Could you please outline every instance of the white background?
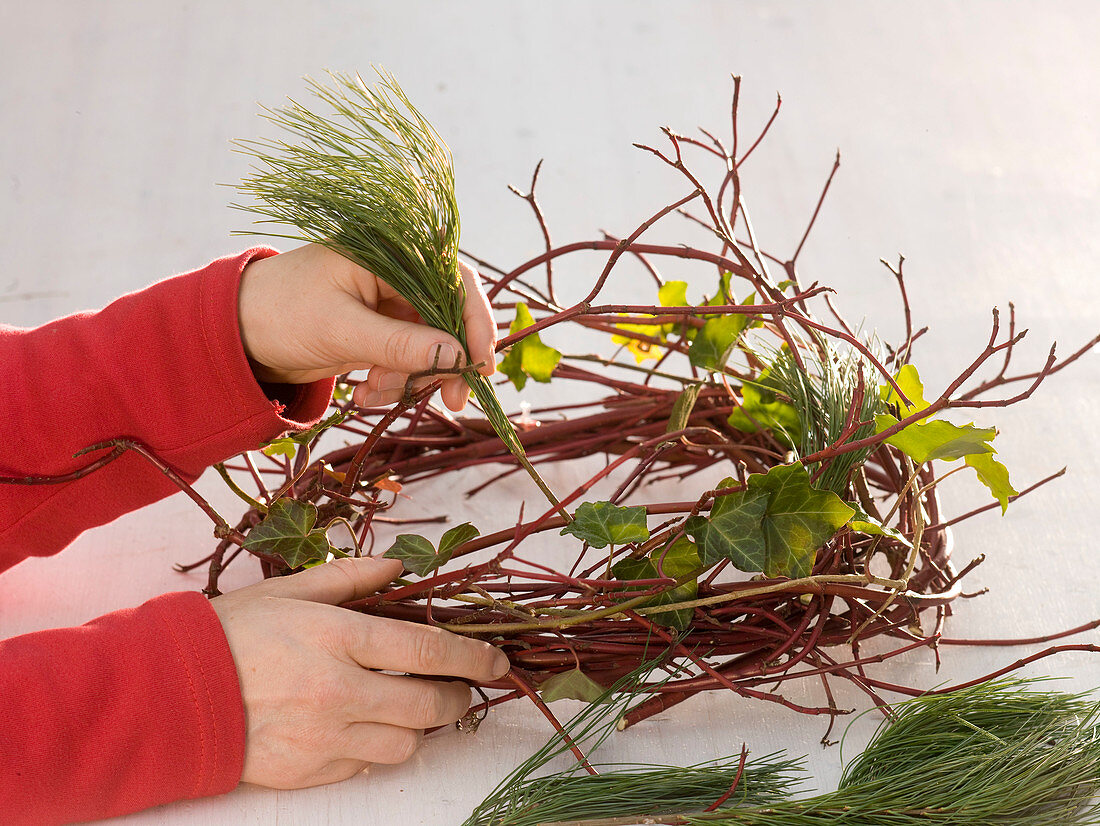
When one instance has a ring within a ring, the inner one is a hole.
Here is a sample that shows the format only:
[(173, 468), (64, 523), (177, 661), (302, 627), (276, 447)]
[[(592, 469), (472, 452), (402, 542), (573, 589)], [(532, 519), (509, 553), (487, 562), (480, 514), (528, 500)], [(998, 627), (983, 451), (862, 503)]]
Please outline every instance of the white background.
[[(557, 243), (630, 232), (640, 220), (687, 191), (674, 174), (629, 144), (658, 141), (657, 127), (727, 129), (731, 71), (743, 75), (743, 134), (753, 134), (782, 92), (781, 120), (745, 171), (746, 196), (763, 245), (785, 255), (796, 243), (838, 146), (843, 166), (802, 261), (803, 278), (835, 285), (848, 315), (896, 339), (901, 330), (894, 285), (876, 259), (904, 253), (917, 323), (932, 325), (915, 356), (934, 393), (981, 347), (992, 307), (1014, 301), (1029, 335), (1019, 354), (1019, 367), (1037, 368), (1053, 338), (1066, 353), (1100, 329), (1100, 122), (1100, 8), (1089, 2), (1002, 3), (514, 2), (7, 3), (0, 43), (0, 320), (29, 326), (85, 308), (253, 243), (229, 235), (249, 218), (226, 207), (246, 166), (228, 141), (272, 133), (254, 113), (303, 90), (302, 75), (383, 65), (393, 72), (454, 149), (466, 249), (506, 266), (538, 254), (542, 243), (524, 205), (505, 189), (510, 182), (525, 188), (537, 159), (546, 158), (539, 189)], [(991, 593), (959, 604), (947, 630), (952, 636), (1005, 637), (1053, 632), (1100, 616), (1095, 548), (1100, 358), (1089, 354), (1016, 409), (980, 412), (977, 422), (1002, 428), (997, 445), (1019, 488), (1067, 464), (1068, 476), (1013, 505), (1005, 519), (989, 514), (957, 529), (957, 560), (989, 555), (967, 584)], [(376, 770), (340, 785), (290, 793), (243, 787), (222, 798), (177, 804), (127, 818), (132, 823), (458, 823), (504, 774), (545, 741), (548, 725), (530, 706), (515, 704), (492, 716), (474, 739), (452, 734), (430, 738), (409, 765)], [(58, 557), (27, 561), (0, 578), (0, 636), (77, 623), (169, 590), (198, 589), (204, 577), (175, 574), (170, 563), (197, 559), (212, 547), (208, 523), (190, 502), (178, 496), (86, 534)], [(821, 748), (822, 721), (715, 693), (614, 738), (602, 757), (688, 763), (749, 748), (806, 753), (820, 788), (831, 788), (840, 770), (839, 750)], [(880, 668), (882, 678), (925, 685), (975, 677), (1037, 648), (947, 650), (938, 676), (923, 652)], [(406, 513), (448, 513), (490, 530), (512, 521), (519, 501), (514, 485), (470, 501), (442, 487), (418, 489)], [(1073, 653), (1037, 664), (1023, 673), (1067, 676), (1066, 688), (1091, 689), (1100, 684), (1100, 657)], [(579, 296), (603, 263), (593, 254), (561, 267), (562, 290)], [(959, 513), (984, 501), (984, 492), (966, 479), (948, 490), (947, 511)], [(686, 226), (672, 221), (656, 239), (699, 241)], [(260, 576), (249, 564), (231, 568), (225, 582), (242, 585)], [(201, 485), (231, 515), (236, 506), (207, 478)], [(549, 476), (552, 486), (578, 480), (580, 470), (562, 469)], [(870, 717), (853, 728), (851, 748), (866, 741)], [(632, 295), (630, 278), (610, 284), (608, 295)], [(666, 264), (665, 276), (695, 278)]]

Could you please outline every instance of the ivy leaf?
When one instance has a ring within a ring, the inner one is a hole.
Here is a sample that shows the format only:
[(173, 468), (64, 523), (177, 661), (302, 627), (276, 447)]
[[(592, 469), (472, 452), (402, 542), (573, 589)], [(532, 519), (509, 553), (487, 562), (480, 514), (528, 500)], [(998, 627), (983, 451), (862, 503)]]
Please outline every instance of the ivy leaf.
[(439, 543), (439, 554), (445, 554), (448, 560), (456, 548), (466, 542), (480, 535), (480, 531), (471, 522), (466, 522), (450, 529), (443, 534)]
[(877, 519), (867, 514), (851, 502), (846, 504), (854, 510), (854, 515), (847, 525), (855, 532), (892, 538), (911, 548), (913, 544), (905, 535), (896, 529), (885, 525)]
[(298, 445), (294, 440), (288, 437), (280, 437), (269, 442), (261, 447), (261, 452), (268, 456), (272, 457), (283, 455), (293, 460), (296, 453)]
[[(885, 441), (901, 450), (919, 464), (936, 459), (952, 460), (965, 456), (995, 452), (989, 443), (996, 435), (996, 428), (979, 428), (972, 424), (959, 426), (942, 420), (934, 419), (913, 422)], [(895, 407), (902, 419), (929, 408), (929, 403), (925, 400), (923, 384), (915, 365), (908, 364), (901, 366), (894, 380), (909, 399), (909, 404), (904, 402), (891, 385), (880, 386), (880, 398)], [(881, 414), (875, 417), (876, 432), (881, 432), (898, 423), (900, 419), (890, 414)]]
[(801, 439), (801, 425), (798, 411), (789, 403), (779, 398), (772, 387), (769, 371), (765, 369), (760, 374), (756, 382), (744, 382), (741, 388), (742, 398), (741, 407), (733, 411), (728, 418), (729, 425), (744, 433), (754, 433), (763, 428), (771, 431), (776, 437), (789, 446), (798, 445)]
[[(634, 356), (637, 363), (641, 363), (648, 359), (659, 359), (663, 354), (662, 349), (654, 343), (639, 340), (630, 336), (618, 335), (612, 335), (612, 342), (621, 345), (625, 345)], [(615, 327), (626, 332), (632, 332), (656, 338), (664, 341), (666, 337), (664, 325), (651, 325), (627, 323), (615, 324)]]
[(293, 458), (299, 445), (307, 445), (323, 432), (328, 429), (343, 422), (351, 413), (351, 411), (337, 411), (310, 428), (275, 439), (261, 447), (261, 451), (268, 456), (284, 455)]
[[(682, 536), (666, 550), (655, 551), (645, 558), (637, 559), (625, 559), (612, 566), (613, 576), (622, 581), (653, 579), (659, 578), (662, 572), (665, 577), (678, 578), (699, 571), (703, 566), (695, 543)], [(646, 600), (642, 605), (657, 606), (688, 601), (696, 598), (698, 591), (698, 580), (694, 579)], [(651, 614), (655, 621), (682, 631), (689, 625), (694, 609), (685, 608)], [(637, 586), (641, 589), (649, 586)]]
[[(632, 337), (623, 335), (612, 335), (612, 342), (616, 344), (626, 346), (639, 364), (649, 359), (660, 359), (664, 352), (659, 346), (652, 342), (640, 341)], [(673, 333), (682, 325), (677, 321), (672, 321), (653, 325), (624, 323), (614, 325), (625, 332), (632, 332), (658, 339), (664, 342), (669, 334)], [(688, 286), (686, 281), (669, 281), (658, 288), (658, 300), (661, 306), (689, 306), (686, 295)], [(694, 338), (694, 328), (688, 328), (688, 338)]]
[(401, 534), (397, 536), (393, 545), (382, 555), (387, 558), (401, 559), (406, 569), (424, 577), (448, 562), (458, 546), (480, 535), (480, 531), (470, 523), (466, 522), (452, 528), (445, 532), (440, 539), (438, 549), (427, 539), (419, 535)]
[(382, 555), (387, 558), (401, 559), (406, 569), (421, 576), (425, 576), (449, 560), (451, 554), (441, 555), (432, 544), (421, 535), (401, 534), (396, 537), (394, 544)]
[(973, 467), (979, 480), (990, 490), (994, 497), (1001, 505), (1002, 515), (1006, 512), (1010, 497), (1019, 494), (1010, 483), (1007, 467), (995, 459), (993, 452), (967, 455), (964, 463)]
[(666, 282), (658, 288), (658, 298), (661, 306), (689, 306), (685, 295), (689, 284), (685, 281), (674, 280)]
[(726, 271), (720, 272), (718, 289), (714, 296), (705, 301), (705, 306), (717, 306), (731, 304), (734, 300), (731, 285), (732, 273)]
[[(536, 332), (513, 344), (498, 367), (513, 383), (518, 390), (523, 390), (528, 377), (543, 383), (549, 383), (553, 371), (561, 359), (561, 352), (543, 343)], [(516, 317), (510, 327), (510, 334), (514, 334), (534, 325), (535, 321), (523, 301), (516, 304)]]
[[(1018, 493), (1011, 484), (1007, 468), (994, 458), (995, 450), (991, 443), (996, 435), (996, 428), (979, 428), (972, 424), (959, 426), (940, 420), (917, 420), (887, 439), (887, 443), (897, 447), (919, 464), (936, 459), (951, 461), (963, 457), (966, 464), (974, 468), (978, 478), (990, 491), (1001, 506), (1002, 515), (1006, 512), (1010, 498)], [(912, 404), (905, 404), (895, 390), (888, 385), (880, 386), (880, 398), (894, 406), (903, 418), (925, 409), (930, 405), (923, 397), (924, 389), (916, 368), (911, 363), (901, 367), (895, 379)], [(880, 433), (900, 420), (891, 415), (878, 415), (876, 419), (876, 431)]]
[[(710, 317), (698, 331), (689, 349), (688, 356), (691, 363), (697, 367), (718, 370), (724, 368), (740, 335), (753, 324), (753, 316), (746, 314), (730, 314)], [(756, 301), (755, 293), (751, 293), (742, 304), (747, 305), (752, 304)]]
[[(658, 290), (658, 299), (661, 306), (670, 307), (689, 306), (687, 299), (688, 282), (675, 280), (666, 282)], [(665, 336), (676, 331), (682, 325), (677, 321), (670, 321), (661, 326)], [(688, 331), (694, 333), (693, 328), (687, 327)]]
[(812, 568), (817, 549), (854, 515), (855, 511), (831, 491), (819, 490), (811, 486), (808, 472), (800, 462), (787, 465), (779, 465), (770, 469), (767, 474), (751, 474), (747, 480), (748, 490), (766, 492), (769, 498), (763, 525), (767, 550), (767, 558), (763, 571), (768, 577), (781, 576), (796, 578), (808, 575)]
[(808, 472), (799, 462), (791, 464), (773, 467), (767, 474), (751, 474), (747, 480), (748, 490), (767, 493), (769, 497), (763, 524), (768, 557), (762, 571), (768, 576), (788, 576), (794, 578), (809, 575), (817, 549), (854, 515), (854, 511), (832, 492), (816, 489), (811, 486)]
[(673, 405), (666, 431), (670, 433), (682, 430), (686, 428), (703, 383), (694, 383), (686, 386), (678, 396)]
[(561, 530), (561, 535), (570, 534), (576, 536), (594, 548), (603, 548), (609, 545), (620, 545), (647, 540), (650, 536), (646, 520), (646, 511), (643, 506), (629, 507), (616, 506), (606, 501), (594, 502), (587, 502), (580, 505), (574, 514), (574, 521)]
[[(738, 569), (748, 572), (764, 571), (767, 559), (767, 551), (763, 523), (768, 501), (767, 493), (746, 489), (716, 498), (708, 517), (697, 516), (689, 518), (685, 525), (685, 532), (697, 542), (701, 550), (701, 561), (706, 568), (711, 567), (723, 558), (729, 558)], [(718, 484), (719, 488), (736, 486), (737, 482), (730, 477)]]
[[(897, 447), (919, 464), (936, 459), (951, 460), (974, 454), (986, 454), (995, 452), (989, 443), (996, 435), (996, 428), (979, 428), (972, 424), (958, 426), (942, 420), (933, 420), (912, 423), (884, 441)], [(896, 424), (899, 420), (887, 414), (880, 414), (875, 417), (876, 431), (880, 432)]]
[(889, 404), (896, 406), (903, 419), (930, 406), (929, 402), (925, 400), (923, 383), (915, 366), (911, 364), (904, 364), (893, 378), (909, 400), (909, 405), (904, 402), (893, 387), (888, 384), (880, 386), (880, 398)]
[(245, 548), (279, 556), (292, 568), (298, 568), (310, 562), (323, 562), (333, 549), (323, 529), (314, 528), (319, 511), (313, 503), (283, 498), (272, 504), (263, 520), (250, 530), (243, 546)]
[(577, 667), (572, 670), (555, 674), (542, 683), (539, 690), (544, 702), (548, 703), (561, 699), (576, 699), (591, 703), (597, 700), (605, 693), (606, 689), (584, 674)]

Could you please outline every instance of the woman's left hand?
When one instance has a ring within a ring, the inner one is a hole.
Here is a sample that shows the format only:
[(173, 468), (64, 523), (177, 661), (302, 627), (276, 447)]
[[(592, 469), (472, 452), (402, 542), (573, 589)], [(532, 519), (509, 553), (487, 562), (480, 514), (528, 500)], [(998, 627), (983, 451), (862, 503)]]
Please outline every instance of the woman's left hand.
[[(238, 301), (238, 315), (242, 342), (258, 379), (269, 382), (305, 383), (354, 370), (369, 370), (367, 380), (357, 385), (352, 401), (362, 407), (392, 404), (400, 399), (409, 375), (436, 366), (443, 368), (466, 364), (466, 354), (457, 339), (424, 323), (410, 305), (382, 280), (322, 245), (310, 244), (283, 254), (250, 262), (243, 272)], [(474, 363), (485, 363), (478, 371), (488, 376), (494, 372), (496, 331), (492, 313), (475, 270), (460, 263), (467, 298), (463, 316), (469, 350)], [(445, 379), (441, 395), (448, 408), (457, 411), (464, 406), (470, 390), (462, 377)]]

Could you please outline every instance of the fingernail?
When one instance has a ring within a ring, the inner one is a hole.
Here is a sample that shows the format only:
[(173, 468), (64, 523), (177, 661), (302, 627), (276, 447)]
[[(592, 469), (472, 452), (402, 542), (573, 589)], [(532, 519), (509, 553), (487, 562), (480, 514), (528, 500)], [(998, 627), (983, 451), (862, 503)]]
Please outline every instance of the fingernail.
[(505, 676), (511, 670), (511, 665), (506, 655), (498, 650), (495, 664), (492, 670), (493, 679), (499, 679)]
[(381, 397), (380, 393), (369, 390), (363, 394), (360, 402), (358, 402), (358, 406), (362, 408), (367, 408), (376, 406), (380, 403)]
[[(455, 365), (458, 354), (453, 345), (444, 343), (433, 347), (429, 357), (430, 361), (440, 368), (449, 368)], [(438, 351), (438, 361), (436, 362), (437, 356), (435, 355)]]
[(379, 391), (388, 391), (403, 388), (406, 382), (406, 377), (398, 373), (387, 373), (382, 376), (378, 382)]

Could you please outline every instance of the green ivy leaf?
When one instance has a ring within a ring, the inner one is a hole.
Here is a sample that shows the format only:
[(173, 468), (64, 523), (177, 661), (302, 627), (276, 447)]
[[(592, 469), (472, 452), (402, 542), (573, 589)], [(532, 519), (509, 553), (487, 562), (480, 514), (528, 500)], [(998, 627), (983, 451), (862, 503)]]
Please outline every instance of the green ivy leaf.
[[(754, 323), (752, 316), (745, 314), (730, 314), (710, 317), (698, 331), (688, 351), (689, 360), (696, 367), (718, 370), (724, 368), (740, 335)], [(746, 305), (752, 304), (756, 301), (755, 293), (751, 293), (741, 304)]]
[(1010, 497), (1018, 494), (1017, 490), (1011, 485), (1007, 468), (1001, 463), (995, 459), (993, 453), (985, 453), (968, 455), (965, 459), (966, 464), (974, 468), (978, 478), (991, 492), (996, 500), (1001, 504), (1002, 515), (1006, 512)]
[(298, 445), (294, 440), (288, 437), (280, 437), (269, 442), (261, 447), (261, 451), (266, 455), (271, 457), (283, 455), (293, 460), (296, 453)]
[[(742, 490), (716, 498), (708, 517), (697, 516), (689, 518), (685, 525), (685, 532), (697, 542), (701, 550), (701, 561), (706, 568), (711, 567), (723, 558), (728, 558), (740, 570), (750, 572), (763, 571), (767, 561), (767, 550), (763, 523), (769, 496), (761, 491)], [(735, 479), (728, 478), (719, 483), (718, 488), (737, 486)]]
[[(687, 300), (687, 294), (688, 282), (675, 280), (664, 283), (658, 290), (658, 299), (661, 306), (670, 307), (690, 306)], [(682, 325), (677, 321), (671, 321), (662, 325), (662, 331), (666, 336), (677, 331)]]
[(741, 388), (742, 398), (741, 407), (733, 411), (728, 418), (729, 425), (744, 433), (754, 433), (763, 428), (769, 430), (781, 441), (791, 447), (799, 444), (801, 437), (801, 426), (798, 411), (789, 403), (779, 398), (771, 385), (769, 371), (765, 369), (760, 374), (756, 382), (744, 382)]
[[(994, 452), (989, 442), (996, 436), (996, 428), (979, 428), (972, 424), (958, 426), (942, 420), (931, 420), (914, 422), (885, 440), (887, 444), (897, 447), (919, 464), (936, 459), (951, 460), (974, 454), (986, 454)], [(881, 414), (875, 417), (876, 432), (881, 432), (896, 424), (899, 420), (887, 414)]]
[[(662, 571), (664, 576), (677, 579), (700, 570), (703, 566), (695, 543), (684, 537), (680, 538), (665, 550), (654, 551), (647, 557), (639, 559), (625, 559), (612, 566), (612, 572), (616, 578), (623, 581), (653, 579), (659, 578)], [(698, 580), (694, 579), (646, 600), (642, 606), (657, 606), (671, 604), (695, 599), (698, 592)], [(650, 615), (655, 621), (682, 631), (689, 625), (694, 610), (689, 608), (654, 613)], [(649, 586), (638, 586), (642, 589)]]
[(895, 405), (901, 414), (902, 419), (929, 407), (929, 402), (925, 400), (923, 383), (915, 366), (911, 364), (904, 364), (893, 378), (898, 386), (909, 400), (909, 404), (903, 401), (894, 388), (888, 384), (880, 386), (880, 398), (889, 404)]
[(597, 700), (605, 693), (606, 689), (584, 674), (577, 667), (572, 670), (555, 674), (542, 683), (539, 690), (544, 702), (548, 703), (561, 699), (576, 699), (591, 703)]
[(323, 529), (314, 528), (318, 513), (316, 506), (309, 502), (283, 498), (272, 504), (263, 520), (250, 530), (243, 546), (245, 548), (279, 556), (292, 568), (297, 568), (311, 562), (323, 562), (333, 549)]
[[(963, 457), (966, 464), (974, 468), (978, 478), (990, 491), (1000, 504), (1003, 515), (1007, 509), (1010, 498), (1018, 493), (1011, 484), (1007, 468), (993, 457), (995, 450), (991, 443), (996, 435), (996, 428), (980, 428), (972, 424), (959, 426), (937, 419), (923, 419), (910, 424), (885, 441), (901, 450), (919, 464), (936, 459), (951, 461)], [(923, 396), (924, 388), (916, 369), (911, 363), (901, 367), (895, 379), (912, 404), (905, 404), (895, 390), (889, 385), (880, 386), (880, 397), (894, 406), (903, 418), (926, 409), (930, 405)], [(878, 415), (876, 419), (876, 432), (881, 432), (898, 423), (899, 419), (891, 415)]]
[(629, 507), (616, 506), (606, 501), (581, 503), (574, 514), (574, 521), (561, 530), (561, 535), (571, 534), (579, 538), (594, 548), (603, 548), (609, 545), (621, 545), (634, 542), (645, 541), (650, 536), (646, 521), (646, 510), (643, 506)]
[(342, 422), (350, 415), (352, 411), (337, 411), (310, 428), (275, 439), (261, 447), (261, 451), (268, 456), (285, 455), (292, 459), (296, 455), (297, 446), (309, 444), (324, 431)]
[(775, 466), (766, 474), (751, 474), (747, 481), (749, 491), (768, 492), (769, 499), (763, 524), (767, 549), (767, 559), (763, 571), (768, 577), (781, 576), (796, 578), (808, 575), (812, 568), (817, 549), (854, 515), (854, 511), (832, 492), (816, 489), (811, 486), (808, 472), (800, 463)]
[(450, 559), (450, 555), (441, 555), (427, 539), (418, 535), (401, 534), (396, 537), (394, 544), (382, 555), (387, 558), (401, 559), (406, 569), (424, 577)]
[(855, 532), (892, 538), (911, 548), (912, 542), (902, 533), (896, 529), (885, 525), (878, 520), (862, 511), (859, 507), (852, 503), (847, 503), (854, 511), (854, 515), (847, 524)]
[(439, 554), (446, 554), (448, 560), (456, 548), (466, 542), (480, 535), (480, 531), (471, 522), (466, 522), (450, 529), (443, 534), (439, 543)]
[[(767, 576), (801, 577), (809, 574), (818, 548), (854, 515), (855, 511), (831, 492), (816, 489), (810, 485), (809, 474), (800, 463), (775, 466), (766, 474), (749, 475), (746, 489), (717, 498), (708, 518), (694, 517), (686, 522), (685, 531), (699, 542), (703, 564), (708, 568), (723, 557), (730, 559), (736, 567), (747, 572), (763, 571)], [(736, 485), (733, 479), (726, 479), (720, 486)]]
[(451, 558), (456, 548), (462, 544), (480, 535), (480, 531), (470, 523), (466, 522), (452, 528), (445, 532), (440, 539), (438, 549), (432, 545), (430, 541), (420, 535), (402, 534), (397, 536), (393, 545), (382, 555), (387, 558), (401, 559), (406, 569), (423, 577), (447, 563)]
[(730, 304), (734, 302), (733, 294), (731, 288), (732, 273), (727, 271), (722, 271), (719, 277), (719, 286), (714, 296), (706, 300), (705, 306), (718, 306)]
[[(539, 336), (536, 332), (513, 344), (498, 367), (513, 383), (518, 390), (523, 390), (528, 377), (543, 383), (548, 383), (551, 379), (551, 375), (561, 358), (560, 352), (542, 342)], [(510, 327), (510, 334), (518, 333), (536, 323), (523, 301), (516, 304), (516, 317)]]

